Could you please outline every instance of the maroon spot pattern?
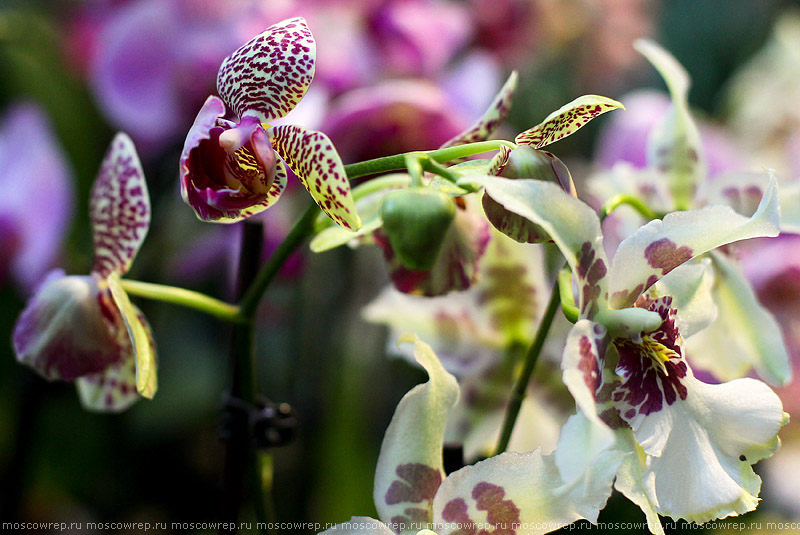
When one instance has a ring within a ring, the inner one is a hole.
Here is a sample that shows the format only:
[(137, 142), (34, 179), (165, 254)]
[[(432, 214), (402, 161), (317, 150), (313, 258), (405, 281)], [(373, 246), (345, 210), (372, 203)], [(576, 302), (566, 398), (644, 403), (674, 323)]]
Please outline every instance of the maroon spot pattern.
[(530, 145), (538, 149), (570, 135), (596, 117), (602, 114), (617, 108), (617, 106), (606, 103), (598, 103), (594, 104), (584, 104), (567, 110), (553, 118), (519, 134), (515, 139), (515, 143)]
[(452, 531), (452, 535), (515, 535), (520, 523), (520, 510), (512, 500), (505, 499), (505, 489), (500, 486), (486, 482), (481, 482), (474, 486), (471, 495), (476, 504), (478, 510), (487, 512), (486, 523), (493, 525), (495, 529), (478, 529), (476, 522), (469, 517), (467, 504), (463, 498), (457, 498), (449, 501), (442, 510), (442, 519), (449, 523), (458, 524), (459, 529)]
[(360, 219), (356, 213), (349, 182), (340, 157), (329, 138), (323, 133), (306, 129), (295, 125), (284, 125), (273, 128), (273, 147), (298, 177), (322, 210), (334, 221), (344, 227), (353, 230), (360, 226)]
[(148, 231), (150, 219), (150, 201), (144, 175), (133, 143), (127, 135), (118, 134), (114, 139), (103, 161), (97, 178), (92, 189), (89, 208), (93, 232), (95, 259), (93, 271), (105, 278), (112, 272), (123, 274), (127, 272)]
[(511, 153), (511, 149), (505, 145), (500, 147), (499, 151), (495, 155), (490, 162), (489, 166), (487, 169), (487, 174), (493, 176), (499, 176), (507, 164)]
[(441, 471), (421, 463), (408, 463), (398, 465), (395, 472), (400, 479), (393, 481), (386, 493), (385, 498), (386, 505), (393, 505), (406, 502), (418, 503), (427, 500), (432, 500), (442, 481)]
[(217, 87), (219, 94), (228, 106), (240, 117), (247, 112), (254, 113), (267, 122), (284, 116), (290, 112), (304, 96), (314, 76), (316, 48), (314, 39), (303, 18), (293, 18), (271, 26), (230, 55), (222, 62), (217, 79)]
[(385, 495), (384, 500), (387, 505), (396, 505), (402, 503), (422, 503), (424, 507), (409, 507), (404, 509), (404, 515), (396, 515), (392, 517), (389, 524), (394, 531), (399, 532), (410, 529), (424, 529), (430, 521), (430, 508), (434, 497), (443, 479), (440, 471), (422, 463), (408, 463), (398, 465), (395, 472), (400, 479), (393, 481)]
[(580, 358), (578, 364), (578, 368), (582, 375), (586, 385), (593, 397), (596, 397), (596, 393), (601, 385), (601, 378), (599, 362), (600, 358), (595, 352), (592, 342), (589, 337), (584, 335), (579, 339), (579, 350)]
[(580, 312), (583, 317), (591, 317), (598, 311), (598, 306), (597, 302), (600, 296), (602, 289), (599, 282), (604, 278), (607, 272), (607, 268), (604, 260), (600, 258), (596, 258), (597, 254), (590, 241), (582, 243), (580, 250), (576, 253), (577, 260), (576, 273), (578, 277), (578, 283), (580, 290)]
[(692, 258), (693, 254), (692, 249), (686, 246), (677, 247), (676, 243), (666, 238), (662, 238), (650, 244), (645, 248), (644, 255), (649, 265), (656, 269), (661, 269), (662, 275), (666, 274), (676, 267)]
[(497, 128), (506, 118), (510, 110), (517, 84), (517, 73), (513, 72), (480, 119), (469, 128), (446, 142), (439, 148), (443, 148), (487, 140)]
[(624, 379), (612, 393), (612, 399), (623, 418), (629, 421), (638, 414), (647, 415), (663, 410), (664, 402), (669, 406), (678, 399), (687, 399), (687, 387), (681, 382), (687, 376), (687, 366), (683, 358), (680, 343), (681, 339), (675, 321), (676, 310), (671, 308), (672, 298), (668, 296), (655, 299), (643, 295), (637, 302), (635, 306), (659, 313), (663, 321), (657, 329), (645, 335), (675, 352), (678, 356), (673, 356), (663, 365), (667, 373), (656, 363), (644, 345), (627, 338), (618, 338), (613, 341), (620, 355), (616, 371)]

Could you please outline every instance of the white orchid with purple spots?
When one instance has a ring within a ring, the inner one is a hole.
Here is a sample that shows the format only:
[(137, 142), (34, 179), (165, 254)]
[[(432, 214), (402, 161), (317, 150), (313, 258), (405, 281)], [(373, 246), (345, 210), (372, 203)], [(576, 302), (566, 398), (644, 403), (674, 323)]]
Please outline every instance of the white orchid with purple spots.
[[(660, 73), (669, 90), (672, 103), (664, 116), (648, 135), (647, 169), (634, 169), (624, 164), (618, 164), (609, 171), (600, 173), (589, 179), (588, 186), (598, 197), (609, 198), (617, 194), (632, 194), (644, 200), (653, 209), (662, 212), (718, 204), (729, 205), (742, 215), (753, 214), (769, 185), (771, 172), (729, 172), (710, 178), (704, 148), (688, 103), (689, 75), (673, 56), (653, 42), (640, 39), (635, 46)], [(763, 379), (774, 385), (786, 384), (791, 376), (788, 353), (775, 318), (758, 302), (752, 289), (731, 255), (713, 253), (706, 265), (708, 283), (712, 286), (712, 296), (705, 310), (715, 319), (709, 326), (687, 340), (685, 348), (695, 366), (711, 372), (722, 381), (745, 376), (753, 368)], [(795, 184), (780, 188), (781, 232), (800, 233), (800, 189)], [(614, 215), (618, 230), (626, 225), (624, 216)], [(722, 347), (727, 355), (724, 359), (717, 357)], [(701, 270), (699, 264), (696, 268), (699, 277)]]
[[(562, 362), (563, 379), (576, 401), (579, 414), (596, 433), (614, 435), (617, 444), (611, 448), (626, 454), (616, 477), (615, 487), (644, 510), (653, 533), (662, 533), (657, 514), (699, 522), (747, 512), (755, 508), (761, 482), (750, 465), (772, 454), (779, 445), (777, 433), (786, 420), (779, 397), (762, 382), (748, 378), (712, 386), (695, 379), (683, 353), (683, 337), (703, 327), (710, 320), (693, 301), (706, 298), (695, 265), (681, 267), (685, 262), (712, 249), (741, 239), (778, 235), (779, 214), (776, 181), (771, 181), (752, 217), (744, 217), (727, 206), (708, 206), (701, 209), (669, 214), (642, 227), (621, 243), (611, 263), (606, 259), (599, 219), (593, 210), (553, 184), (530, 180), (510, 180), (494, 177), (464, 179), (484, 186), (487, 193), (508, 210), (544, 228), (563, 254), (572, 271), (578, 297), (579, 318), (568, 336)], [(579, 463), (581, 445), (571, 445)]]
[(157, 388), (155, 347), (148, 322), (121, 287), (120, 277), (127, 272), (147, 233), (150, 221), (150, 202), (146, 182), (135, 147), (127, 135), (120, 133), (112, 141), (91, 192), (90, 207), (95, 259), (91, 273), (86, 276), (66, 276), (62, 270), (50, 271), (29, 302), (14, 327), (13, 344), (17, 358), (48, 380), (76, 381), (81, 403), (90, 410), (117, 412), (125, 409), (142, 396), (152, 398)]
[[(220, 97), (210, 95), (199, 112), (187, 136), (180, 161), (181, 194), (201, 220), (225, 223), (236, 222), (267, 209), (277, 201), (286, 186), (287, 172), (277, 155), (281, 157), (297, 176), (323, 211), (337, 223), (353, 231), (362, 226), (351, 196), (349, 182), (340, 157), (326, 134), (294, 125), (269, 126), (269, 122), (285, 117), (304, 96), (314, 76), (316, 57), (315, 41), (303, 18), (292, 18), (273, 25), (241, 47), (223, 61), (217, 76), (217, 87)], [(226, 111), (235, 115), (235, 120), (225, 119)]]
[[(445, 427), (451, 410), (459, 395), (459, 387), (454, 378), (442, 366), (430, 347), (415, 336), (407, 335), (400, 341), (413, 342), (415, 359), (428, 373), (430, 381), (409, 391), (398, 405), (384, 438), (376, 470), (373, 498), (380, 520), (363, 517), (355, 517), (324, 532), (328, 535), (346, 534), (355, 535), (428, 534), (435, 533), (442, 535), (496, 531), (516, 535), (536, 535), (553, 531), (583, 517), (595, 522), (611, 491), (611, 480), (623, 456), (618, 452), (609, 450), (606, 442), (594, 440), (582, 456), (592, 464), (584, 471), (576, 471), (572, 458), (558, 454), (542, 455), (538, 450), (524, 454), (507, 452), (444, 476), (442, 456)], [(562, 434), (563, 450), (578, 442), (588, 429), (574, 416), (564, 427)]]

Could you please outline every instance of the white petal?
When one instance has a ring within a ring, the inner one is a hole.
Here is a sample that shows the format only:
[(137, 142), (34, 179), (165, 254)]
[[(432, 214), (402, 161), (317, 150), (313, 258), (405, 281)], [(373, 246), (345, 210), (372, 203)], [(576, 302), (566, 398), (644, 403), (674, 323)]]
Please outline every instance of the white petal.
[(687, 353), (693, 365), (712, 372), (718, 379), (731, 380), (745, 375), (754, 368), (759, 376), (771, 384), (784, 385), (791, 380), (790, 359), (780, 327), (773, 315), (760, 304), (753, 290), (739, 268), (722, 254), (713, 253), (712, 258), (716, 274), (713, 295), (719, 311), (718, 319), (707, 328), (687, 340)]
[(632, 305), (640, 294), (676, 267), (698, 255), (725, 244), (744, 239), (763, 236), (774, 236), (778, 235), (779, 210), (776, 182), (773, 178), (756, 211), (750, 219), (736, 213), (728, 206), (710, 206), (697, 210), (670, 213), (662, 220), (651, 221), (621, 243), (614, 257), (609, 276), (610, 305), (614, 308), (623, 308)]
[(752, 464), (772, 454), (779, 445), (777, 434), (785, 418), (779, 398), (764, 384), (753, 379), (742, 379), (718, 385), (708, 385), (695, 379), (690, 372), (682, 381), (687, 389), (686, 400), (680, 400), (646, 416), (639, 415), (630, 422), (636, 439), (648, 456), (642, 477), (650, 500), (661, 514), (690, 521), (701, 522), (747, 512), (755, 508), (761, 481), (752, 469)]
[(446, 372), (429, 346), (414, 336), (404, 337), (403, 342), (414, 341), (416, 359), (428, 372), (430, 379), (427, 383), (417, 386), (407, 393), (398, 405), (384, 438), (376, 470), (374, 492), (374, 501), (380, 517), (387, 524), (407, 527), (403, 532), (415, 532), (422, 527), (411, 529), (410, 524), (430, 522), (432, 500), (444, 476), (442, 456), (443, 441), (447, 417), (458, 396), (458, 386), (454, 377)]

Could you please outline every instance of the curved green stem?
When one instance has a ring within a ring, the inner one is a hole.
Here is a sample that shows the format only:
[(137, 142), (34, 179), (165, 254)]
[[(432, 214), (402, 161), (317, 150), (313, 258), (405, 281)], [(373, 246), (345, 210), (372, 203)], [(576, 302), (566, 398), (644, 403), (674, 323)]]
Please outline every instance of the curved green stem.
[(216, 299), (202, 293), (177, 287), (126, 279), (122, 279), (121, 283), (124, 290), (129, 294), (150, 299), (195, 309), (223, 320), (235, 323), (242, 323), (247, 321), (240, 313), (240, 308), (235, 305)]
[[(492, 151), (499, 150), (502, 146), (515, 147), (514, 143), (504, 140), (491, 140), (428, 151), (423, 153), (439, 164), (465, 157)], [(345, 166), (345, 170), (350, 179), (368, 175), (406, 169), (406, 163), (405, 159), (407, 155), (418, 153), (418, 151), (369, 160)]]
[(247, 318), (252, 318), (260, 300), (271, 282), (291, 254), (313, 233), (314, 223), (319, 211), (318, 205), (311, 203), (303, 214), (257, 274), (254, 280), (245, 293), (239, 305), (241, 315)]
[(561, 308), (567, 320), (574, 324), (579, 320), (579, 310), (574, 301), (574, 297), (572, 293), (572, 274), (569, 268), (564, 268), (559, 272), (558, 277), (559, 294), (560, 298)]
[(637, 197), (629, 194), (617, 194), (607, 201), (603, 206), (601, 210), (600, 217), (601, 221), (604, 219), (620, 206), (624, 205), (628, 205), (633, 208), (648, 221), (659, 218), (658, 214), (651, 209), (644, 201)]
[(537, 330), (532, 344), (527, 354), (521, 371), (513, 388), (510, 400), (506, 410), (495, 455), (502, 453), (507, 449), (522, 403), (526, 395), (528, 385), (536, 364), (543, 348), (560, 302), (559, 283), (555, 281), (548, 304)]

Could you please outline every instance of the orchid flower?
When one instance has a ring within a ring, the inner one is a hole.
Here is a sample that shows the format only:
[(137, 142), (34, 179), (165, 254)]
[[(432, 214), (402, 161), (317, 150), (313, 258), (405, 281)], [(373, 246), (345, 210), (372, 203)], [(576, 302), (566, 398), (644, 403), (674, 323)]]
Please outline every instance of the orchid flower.
[(746, 218), (727, 206), (718, 205), (666, 215), (663, 220), (652, 220), (622, 242), (610, 264), (605, 254), (599, 218), (593, 210), (552, 183), (532, 180), (510, 180), (494, 177), (475, 177), (463, 179), (483, 186), (503, 207), (544, 228), (567, 260), (577, 287), (579, 318), (568, 335), (562, 361), (563, 379), (576, 401), (579, 415), (592, 423), (597, 435), (613, 431), (617, 443), (613, 448), (626, 454), (616, 478), (616, 488), (644, 510), (653, 533), (663, 533), (656, 514), (700, 522), (751, 511), (757, 505), (760, 482), (751, 465), (770, 455), (779, 447), (778, 430), (787, 421), (780, 400), (767, 385), (750, 377), (712, 386), (696, 379), (683, 354), (683, 339), (710, 322), (701, 269), (684, 263), (712, 249), (741, 239), (778, 235), (779, 213), (776, 182), (772, 179), (752, 217)]
[[(269, 126), (268, 122), (284, 117), (296, 106), (306, 92), (314, 76), (316, 49), (313, 37), (303, 18), (293, 18), (273, 25), (241, 47), (223, 61), (217, 76), (217, 87), (220, 97), (208, 96), (187, 136), (180, 161), (181, 194), (201, 220), (228, 223), (235, 222), (267, 209), (277, 201), (286, 186), (287, 174), (277, 155), (281, 157), (297, 176), (323, 211), (337, 223), (350, 230), (356, 230), (362, 225), (352, 198), (348, 179), (342, 161), (326, 134), (294, 125)], [(225, 120), (226, 107), (237, 119)]]
[(91, 274), (84, 276), (66, 276), (62, 270), (50, 271), (29, 302), (14, 326), (13, 343), (17, 359), (48, 380), (76, 381), (80, 399), (85, 408), (97, 411), (119, 412), (143, 396), (152, 399), (157, 388), (155, 347), (149, 324), (139, 309), (131, 303), (120, 282), (120, 277), (127, 272), (147, 233), (150, 220), (150, 202), (146, 183), (135, 147), (127, 134), (119, 133), (114, 137), (91, 191), (90, 208), (95, 258)]
[[(709, 180), (705, 151), (688, 103), (689, 77), (685, 70), (669, 53), (650, 41), (640, 40), (634, 46), (649, 60), (662, 76), (670, 92), (672, 103), (662, 119), (650, 132), (648, 143), (647, 168), (638, 171), (620, 163), (609, 172), (599, 174), (589, 181), (590, 188), (605, 199), (617, 193), (628, 193), (643, 198), (651, 208), (664, 213), (679, 209), (724, 203), (744, 215), (752, 215), (770, 183), (769, 173), (724, 173)], [(710, 255), (709, 276), (713, 286), (712, 309), (717, 310), (717, 318), (709, 327), (686, 341), (685, 348), (691, 361), (699, 368), (711, 371), (718, 379), (727, 380), (745, 376), (752, 367), (764, 379), (775, 385), (785, 384), (791, 377), (789, 357), (776, 320), (756, 299), (755, 294), (736, 263), (724, 254)], [(796, 183), (780, 188), (781, 232), (800, 233), (800, 189)], [(726, 358), (721, 359), (716, 356), (720, 347), (725, 347)]]
[[(440, 535), (476, 533), (478, 525), (501, 532), (528, 535), (548, 533), (583, 517), (594, 523), (611, 490), (611, 479), (621, 460), (621, 454), (604, 449), (608, 444), (597, 441), (584, 454), (592, 463), (585, 473), (572, 470), (569, 458), (558, 454), (543, 455), (538, 450), (527, 453), (508, 452), (461, 469), (445, 477), (442, 458), (443, 439), (448, 415), (459, 394), (456, 379), (445, 370), (430, 347), (413, 335), (406, 335), (400, 342), (414, 342), (414, 357), (429, 375), (429, 381), (410, 390), (399, 403), (384, 438), (377, 464), (373, 497), (380, 520), (357, 516), (324, 532), (328, 535), (343, 534), (376, 535), (403, 534)], [(561, 431), (564, 444), (575, 443), (585, 430), (574, 417)]]

